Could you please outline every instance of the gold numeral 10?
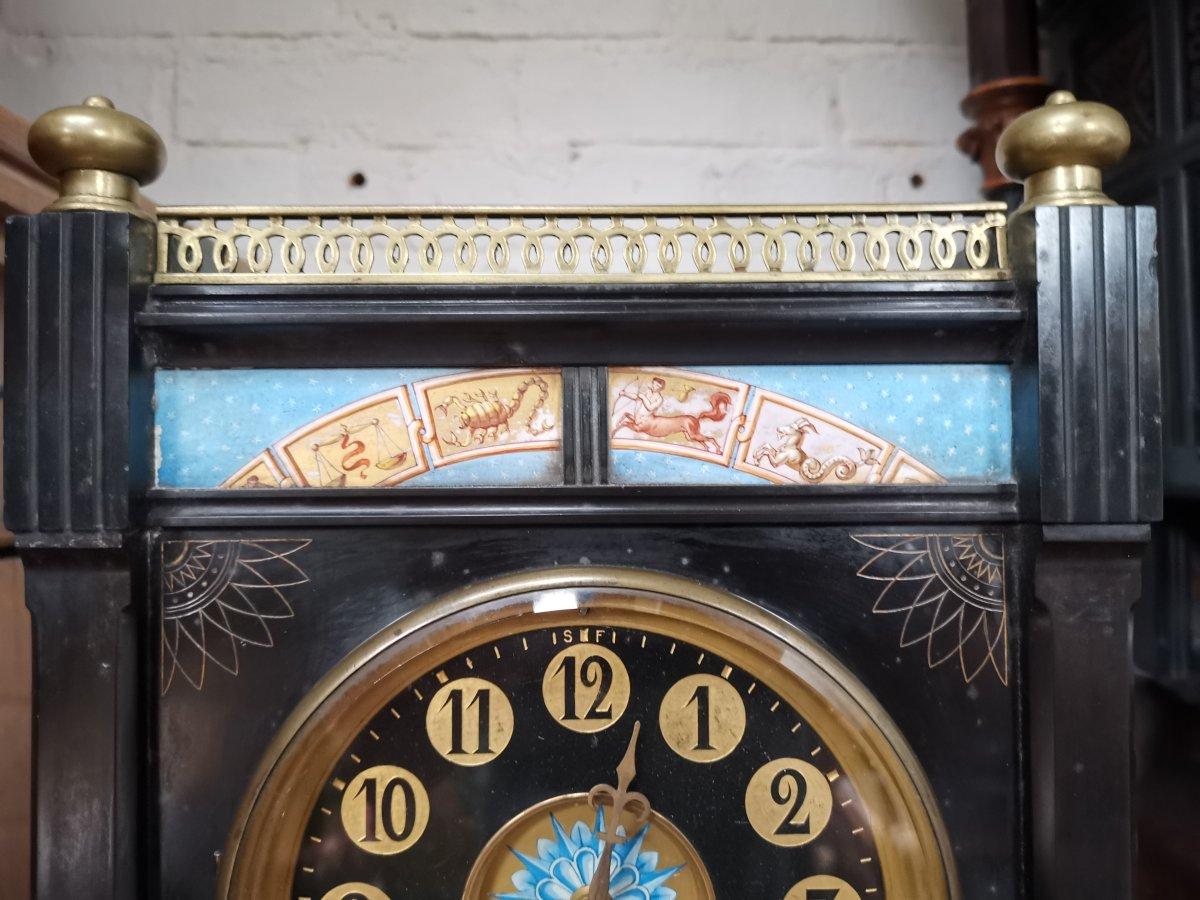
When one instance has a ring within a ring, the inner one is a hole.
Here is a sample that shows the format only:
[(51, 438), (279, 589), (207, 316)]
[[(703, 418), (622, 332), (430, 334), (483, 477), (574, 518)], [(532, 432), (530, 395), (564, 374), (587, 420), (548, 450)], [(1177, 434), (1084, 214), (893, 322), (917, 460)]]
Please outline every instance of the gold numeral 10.
[(362, 850), (377, 855), (392, 855), (402, 852), (415, 844), (423, 834), (429, 819), (429, 800), (424, 786), (414, 774), (403, 768), (384, 765), (369, 768), (359, 773), (344, 789), (341, 807), (341, 818), (346, 835)]
[(543, 698), (549, 713), (563, 726), (576, 732), (591, 733), (604, 730), (619, 720), (627, 707), (630, 695), (630, 683), (627, 669), (617, 653), (597, 644), (579, 643), (561, 650), (548, 664), (543, 675)]

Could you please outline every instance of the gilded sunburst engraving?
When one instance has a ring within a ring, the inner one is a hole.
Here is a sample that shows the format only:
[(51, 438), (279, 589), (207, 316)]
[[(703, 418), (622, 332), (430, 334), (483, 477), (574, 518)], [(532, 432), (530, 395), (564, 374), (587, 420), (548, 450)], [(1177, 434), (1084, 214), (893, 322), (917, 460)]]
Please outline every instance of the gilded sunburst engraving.
[(211, 664), (233, 675), (238, 675), (241, 649), (247, 646), (274, 647), (270, 622), (293, 617), (294, 611), (286, 590), (309, 582), (306, 574), (290, 557), (310, 544), (307, 539), (272, 539), (257, 541), (211, 540), (165, 541), (160, 547), (162, 571), (161, 689), (164, 696), (179, 675), (199, 691), (203, 686)]
[(902, 616), (900, 646), (924, 645), (930, 669), (956, 658), (964, 678), (969, 683), (989, 667), (1006, 686), (1008, 678), (1007, 617), (1003, 536), (995, 534), (852, 534), (853, 540), (876, 553), (856, 572), (862, 578), (885, 583), (872, 608), (875, 614)]

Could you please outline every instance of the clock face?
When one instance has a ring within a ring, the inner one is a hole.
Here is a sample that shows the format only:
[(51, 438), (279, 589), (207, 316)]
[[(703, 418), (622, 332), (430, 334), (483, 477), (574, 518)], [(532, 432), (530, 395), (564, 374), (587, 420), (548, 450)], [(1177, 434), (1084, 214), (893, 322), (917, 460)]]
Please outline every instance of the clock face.
[(936, 821), (923, 797), (923, 781), (892, 728), (847, 675), (810, 641), (741, 600), (651, 573), (626, 573), (627, 588), (573, 584), (597, 575), (552, 575), (561, 586), (522, 591), (495, 585), (368, 644), (306, 702), (267, 759), (247, 803), (246, 828), (235, 830), (226, 877), (227, 896), (365, 900), (485, 898), (656, 900), (750, 896), (798, 900), (951, 896)]

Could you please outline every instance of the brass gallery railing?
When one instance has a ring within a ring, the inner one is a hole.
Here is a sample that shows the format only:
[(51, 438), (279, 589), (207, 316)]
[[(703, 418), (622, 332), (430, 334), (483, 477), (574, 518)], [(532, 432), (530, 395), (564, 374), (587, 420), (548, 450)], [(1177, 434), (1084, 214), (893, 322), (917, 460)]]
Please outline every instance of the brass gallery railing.
[(159, 208), (157, 281), (161, 283), (552, 283), (847, 280), (1000, 280), (1008, 278), (1004, 204), (979, 203), (966, 205), (895, 206), (494, 208)]

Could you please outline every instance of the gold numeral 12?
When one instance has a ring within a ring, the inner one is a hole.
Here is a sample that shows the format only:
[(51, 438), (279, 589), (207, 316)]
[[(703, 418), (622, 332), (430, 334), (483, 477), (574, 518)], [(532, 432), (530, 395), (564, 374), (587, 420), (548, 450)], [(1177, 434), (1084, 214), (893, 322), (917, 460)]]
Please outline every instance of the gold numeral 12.
[(604, 730), (619, 720), (628, 705), (631, 687), (627, 670), (619, 655), (599, 644), (579, 643), (561, 650), (548, 664), (543, 675), (543, 698), (549, 713), (564, 727), (577, 732), (592, 733)]

